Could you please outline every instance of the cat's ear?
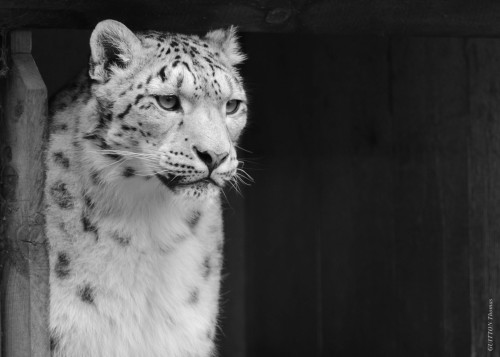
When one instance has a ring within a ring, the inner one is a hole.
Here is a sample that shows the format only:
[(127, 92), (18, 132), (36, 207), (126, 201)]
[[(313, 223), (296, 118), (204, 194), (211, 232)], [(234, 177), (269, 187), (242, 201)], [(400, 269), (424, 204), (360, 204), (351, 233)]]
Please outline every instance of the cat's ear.
[(110, 75), (114, 69), (125, 68), (132, 62), (134, 54), (141, 48), (141, 42), (134, 33), (121, 23), (113, 20), (105, 20), (97, 24), (92, 34), (90, 40), (91, 56), (90, 60), (89, 73), (90, 77), (95, 80), (100, 82), (104, 82), (108, 80)]
[(227, 29), (223, 29), (215, 30), (210, 32), (205, 35), (206, 40), (210, 42), (221, 50), (225, 54), (229, 61), (231, 65), (236, 65), (240, 63), (246, 59), (246, 57), (241, 51), (239, 41), (238, 43), (237, 28), (234, 26), (232, 26)]

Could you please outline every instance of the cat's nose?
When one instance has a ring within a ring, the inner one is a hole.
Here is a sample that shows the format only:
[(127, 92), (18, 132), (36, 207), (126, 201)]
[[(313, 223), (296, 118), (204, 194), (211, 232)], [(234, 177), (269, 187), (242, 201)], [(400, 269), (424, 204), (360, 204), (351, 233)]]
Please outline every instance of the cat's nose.
[(229, 153), (225, 152), (218, 154), (213, 151), (209, 150), (203, 151), (199, 150), (197, 147), (193, 147), (193, 149), (195, 153), (202, 162), (208, 167), (210, 173), (211, 172), (213, 171), (228, 157)]

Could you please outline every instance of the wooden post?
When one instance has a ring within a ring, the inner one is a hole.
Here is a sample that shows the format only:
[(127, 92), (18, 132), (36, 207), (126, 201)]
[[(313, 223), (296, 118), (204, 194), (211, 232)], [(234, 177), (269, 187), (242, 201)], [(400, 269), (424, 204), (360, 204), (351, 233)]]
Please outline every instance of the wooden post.
[(31, 31), (14, 31), (11, 36), (11, 51), (12, 59), (11, 68), (2, 87), (2, 104), (3, 114), (0, 132), (0, 152), (3, 247), (4, 245), (2, 283), (2, 350), (5, 357), (50, 356), (48, 328), (48, 259), (44, 232), (43, 197), (44, 178), (43, 159), (43, 149), (45, 134), (47, 106), (47, 91), (31, 53)]

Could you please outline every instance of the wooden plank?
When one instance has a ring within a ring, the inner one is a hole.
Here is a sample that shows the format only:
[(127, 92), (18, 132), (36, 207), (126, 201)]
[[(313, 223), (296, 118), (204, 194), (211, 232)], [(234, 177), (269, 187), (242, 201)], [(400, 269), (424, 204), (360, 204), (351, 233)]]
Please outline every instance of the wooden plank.
[(244, 77), (248, 79), (249, 93), (257, 105), (253, 106), (248, 129), (245, 135), (247, 144), (245, 148), (253, 152), (252, 157), (259, 162), (257, 167), (250, 163), (246, 166), (255, 179), (255, 183), (246, 190), (246, 246), (247, 336), (248, 356), (301, 356), (319, 356), (320, 352), (317, 345), (319, 332), (318, 315), (319, 288), (317, 252), (317, 218), (312, 183), (312, 162), (314, 137), (304, 133), (312, 133), (315, 124), (309, 115), (308, 89), (315, 87), (309, 70), (302, 70), (314, 66), (309, 51), (297, 50), (306, 44), (312, 48), (312, 37), (267, 35), (245, 43), (247, 50), (251, 57), (244, 69)]
[(395, 355), (414, 356), (469, 356), (470, 351), (468, 258), (469, 254), (468, 217), (468, 176), (467, 169), (468, 101), (466, 63), (463, 53), (463, 39), (424, 39), (395, 39), (392, 48), (392, 60), (394, 133), (396, 158), (394, 195), (395, 199), (395, 270), (394, 285), (396, 289), (396, 342)]
[(310, 158), (315, 164), (311, 186), (316, 187), (315, 204), (310, 208), (320, 217), (321, 243), (319, 254), (321, 261), (322, 319), (322, 356), (392, 356), (394, 334), (393, 317), (395, 313), (391, 286), (393, 250), (392, 167), (393, 169), (391, 121), (389, 110), (388, 64), (387, 60), (388, 40), (380, 38), (347, 38), (334, 40), (330, 37), (323, 37), (314, 40), (313, 63), (307, 67), (314, 79), (315, 86), (308, 89), (311, 113), (303, 119), (314, 123), (314, 128), (310, 133), (317, 143), (313, 154)]
[[(471, 204), (470, 209), (470, 226), (469, 230), (471, 251), (470, 267), (471, 297), (471, 327), (472, 331), (471, 356), (475, 357), (484, 356), (500, 357), (500, 278), (500, 113), (500, 41), (496, 39), (475, 39), (468, 41), (464, 52), (467, 60), (470, 79), (470, 109), (471, 127), (469, 157), (469, 169), (470, 181), (469, 192)], [(492, 328), (493, 352), (488, 343), (488, 332), (489, 322)], [(489, 299), (493, 302), (493, 315), (489, 318)]]
[(42, 29), (32, 31), (33, 39), (33, 46), (32, 53), (48, 91), (49, 99), (74, 79), (82, 70), (88, 66), (88, 55), (90, 52), (89, 41), (91, 32), (87, 30), (53, 30)]
[(13, 32), (11, 40), (13, 47), (12, 60), (12, 65), (2, 93), (2, 104), (5, 109), (1, 133), (2, 154), (1, 158), (2, 174), (2, 195), (5, 200), (2, 214), (5, 224), (5, 241), (8, 257), (4, 264), (2, 287), (3, 293), (3, 350), (7, 356), (49, 356), (48, 317), (48, 261), (46, 250), (44, 233), (43, 196), (44, 175), (42, 158), (46, 123), (47, 91), (32, 57), (28, 52), (31, 47), (31, 35), (25, 32)]
[(45, 1), (29, 0), (7, 0), (0, 3), (0, 27), (14, 28), (23, 27), (67, 28), (93, 28), (98, 21), (108, 18), (119, 20), (136, 29), (152, 29), (195, 32), (234, 24), (238, 25), (245, 31), (331, 33), (337, 34), (418, 35), (494, 36), (500, 34), (500, 4), (493, 2), (459, 2), (448, 0), (401, 1), (397, 0), (361, 0), (357, 1), (343, 0), (336, 1), (326, 0), (302, 1), (261, 0), (254, 3), (242, 0), (228, 2), (221, 0), (199, 0), (175, 1), (151, 0), (147, 2), (135, 1), (124, 3), (118, 0), (101, 1), (97, 0), (77, 0), (69, 2), (62, 0)]

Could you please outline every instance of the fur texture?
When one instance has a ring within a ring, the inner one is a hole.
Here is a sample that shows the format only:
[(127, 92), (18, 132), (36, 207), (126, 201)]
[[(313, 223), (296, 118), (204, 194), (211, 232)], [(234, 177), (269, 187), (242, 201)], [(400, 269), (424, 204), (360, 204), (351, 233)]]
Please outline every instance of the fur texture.
[[(91, 55), (89, 70), (71, 87), (60, 93), (52, 104), (51, 134), (46, 157), (47, 174), (45, 194), (47, 205), (47, 234), (50, 245), (50, 326), (53, 357), (101, 357), (210, 356), (215, 354), (214, 340), (216, 331), (223, 236), (219, 194), (222, 186), (235, 177), (238, 163), (235, 145), (246, 122), (246, 99), (241, 79), (234, 66), (243, 60), (233, 28), (211, 32), (204, 37), (154, 32), (135, 34), (120, 23), (108, 19), (98, 24), (90, 39)], [(236, 104), (237, 111), (228, 110)]]

